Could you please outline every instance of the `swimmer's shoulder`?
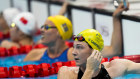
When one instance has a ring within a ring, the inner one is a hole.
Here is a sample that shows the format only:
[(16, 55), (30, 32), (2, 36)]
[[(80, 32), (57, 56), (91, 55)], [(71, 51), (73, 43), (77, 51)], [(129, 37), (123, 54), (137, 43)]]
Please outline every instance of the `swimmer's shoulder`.
[(72, 67), (62, 66), (59, 70), (58, 75), (58, 79), (67, 79), (65, 78), (70, 79), (76, 79), (79, 71), (79, 67)]
[(25, 58), (24, 61), (35, 61), (40, 60), (40, 59), (43, 55), (45, 52), (46, 49), (47, 51), (47, 48), (42, 48), (40, 49), (34, 49), (29, 52)]

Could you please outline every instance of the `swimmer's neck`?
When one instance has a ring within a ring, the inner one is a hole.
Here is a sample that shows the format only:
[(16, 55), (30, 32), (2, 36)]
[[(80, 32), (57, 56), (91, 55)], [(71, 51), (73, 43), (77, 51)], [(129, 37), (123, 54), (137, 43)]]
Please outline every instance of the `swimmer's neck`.
[(55, 42), (57, 43), (53, 46), (48, 46), (48, 47), (47, 51), (48, 50), (47, 54), (49, 55), (53, 55), (55, 58), (55, 54), (57, 56), (61, 54), (62, 53), (64, 53), (62, 52), (68, 48), (65, 44), (65, 41), (58, 41), (60, 42)]

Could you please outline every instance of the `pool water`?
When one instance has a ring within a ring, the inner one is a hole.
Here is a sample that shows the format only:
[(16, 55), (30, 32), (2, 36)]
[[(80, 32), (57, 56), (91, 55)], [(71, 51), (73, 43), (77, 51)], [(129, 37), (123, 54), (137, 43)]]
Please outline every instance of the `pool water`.
[[(31, 61), (23, 62), (24, 57), (25, 59), (26, 54), (20, 54), (22, 55), (18, 55), (6, 57), (1, 58), (3, 57), (0, 58), (0, 67), (7, 67), (8, 68), (14, 66), (22, 66), (23, 67), (25, 65), (33, 64), (37, 65), (45, 62), (46, 61)], [(52, 76), (43, 77), (29, 78), (24, 78), (26, 77), (20, 78), (4, 78), (7, 79), (57, 79), (57, 75), (50, 75)]]
[(129, 74), (127, 75), (115, 78), (116, 79), (140, 79), (140, 75), (138, 74)]
[[(26, 55), (27, 54), (22, 54), (20, 55), (10, 56), (8, 57), (0, 58), (0, 67), (8, 67), (8, 68), (12, 66), (22, 66), (30, 64), (36, 64), (37, 65), (43, 63), (42, 61), (33, 61), (23, 62), (23, 60)], [(140, 79), (140, 75), (136, 74), (130, 74), (120, 77), (114, 78), (117, 79)], [(7, 78), (10, 79), (57, 79), (57, 75), (50, 75), (52, 76), (43, 77), (29, 78)]]
[[(22, 55), (18, 55), (6, 57), (0, 57), (0, 67), (7, 67), (8, 68), (14, 66), (22, 66), (30, 64), (36, 64), (37, 65), (43, 63), (48, 63), (45, 61), (33, 61), (23, 62), (24, 57), (25, 59), (26, 54), (20, 54)], [(136, 74), (130, 74), (120, 77), (114, 78), (117, 79), (140, 79), (140, 75)], [(43, 77), (29, 78), (24, 78), (26, 77), (20, 78), (5, 78), (8, 79), (57, 79), (57, 75), (50, 75), (52, 76)], [(34, 38), (34, 42), (37, 42), (41, 37), (41, 35), (36, 36)], [(10, 40), (9, 38), (8, 40)]]

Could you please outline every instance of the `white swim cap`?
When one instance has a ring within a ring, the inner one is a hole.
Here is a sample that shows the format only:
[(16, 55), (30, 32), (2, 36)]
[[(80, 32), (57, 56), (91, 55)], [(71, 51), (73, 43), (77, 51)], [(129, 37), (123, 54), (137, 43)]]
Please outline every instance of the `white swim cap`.
[(16, 15), (17, 15), (21, 12), (16, 8), (8, 8), (3, 11), (3, 16), (9, 27), (11, 25), (12, 21)]
[(13, 19), (13, 24), (14, 22), (16, 26), (24, 33), (28, 35), (34, 35), (37, 31), (36, 23), (35, 18), (33, 14), (28, 12), (23, 12), (19, 14)]

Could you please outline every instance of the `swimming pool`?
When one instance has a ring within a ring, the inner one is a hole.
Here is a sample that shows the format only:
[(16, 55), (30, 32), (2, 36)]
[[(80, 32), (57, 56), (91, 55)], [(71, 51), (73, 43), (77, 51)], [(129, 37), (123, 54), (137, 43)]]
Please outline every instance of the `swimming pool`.
[[(42, 63), (46, 61), (33, 61), (23, 62), (23, 60), (26, 55), (27, 54), (22, 54), (20, 55), (10, 56), (8, 57), (0, 58), (0, 67), (9, 67), (7, 68), (14, 66), (22, 66), (32, 64), (36, 64), (37, 65)], [(124, 76), (116, 78), (114, 79), (140, 79), (140, 75), (136, 74), (129, 74)], [(55, 74), (56, 75), (51, 75), (46, 77), (42, 77), (30, 78), (26, 78), (24, 77), (21, 79), (57, 79), (57, 75)], [(22, 78), (7, 78), (10, 79), (20, 79)]]
[[(18, 55), (6, 57), (1, 58), (3, 57), (0, 58), (0, 67), (7, 67), (8, 68), (14, 66), (22, 66), (23, 67), (25, 65), (33, 64), (37, 65), (45, 62), (46, 61), (31, 61), (23, 62), (23, 60), (26, 55), (27, 54), (20, 54), (22, 55)], [(56, 79), (57, 79), (57, 75), (55, 74), (56, 75), (52, 75), (44, 77), (28, 78), (23, 77), (22, 79)], [(20, 79), (22, 78), (5, 78), (8, 79)]]

